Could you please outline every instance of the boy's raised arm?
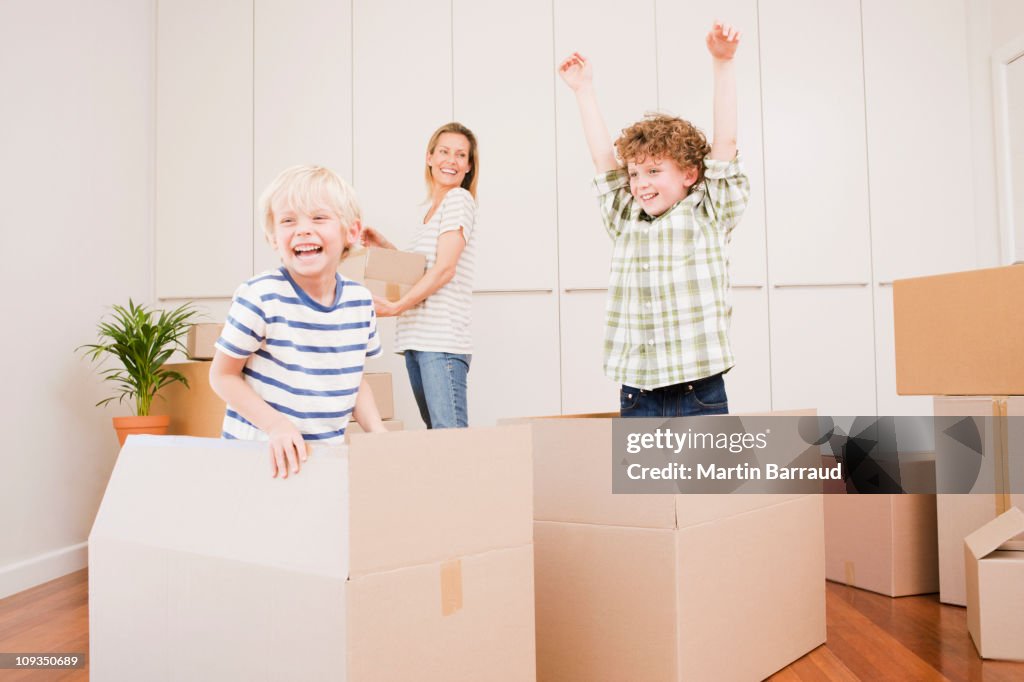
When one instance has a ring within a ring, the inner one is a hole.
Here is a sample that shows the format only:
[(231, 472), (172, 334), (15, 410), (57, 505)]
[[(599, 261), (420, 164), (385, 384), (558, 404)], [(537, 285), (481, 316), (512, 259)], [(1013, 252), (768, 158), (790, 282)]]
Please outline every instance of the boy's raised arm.
[(710, 158), (717, 160), (729, 161), (734, 158), (737, 148), (737, 102), (735, 68), (733, 59), (739, 43), (740, 32), (730, 25), (716, 21), (706, 38), (707, 48), (713, 59), (714, 98), (713, 103), (713, 137)]
[(561, 77), (574, 92), (579, 109), (585, 136), (595, 168), (600, 174), (621, 167), (615, 156), (609, 132), (599, 109), (592, 81), (592, 67), (588, 61), (576, 51), (559, 65), (558, 72)]

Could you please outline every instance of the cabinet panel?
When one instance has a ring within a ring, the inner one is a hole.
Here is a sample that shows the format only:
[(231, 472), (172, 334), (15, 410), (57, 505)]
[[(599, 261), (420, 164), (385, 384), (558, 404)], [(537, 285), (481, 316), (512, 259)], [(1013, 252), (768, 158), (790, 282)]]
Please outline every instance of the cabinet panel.
[(625, 12), (621, 3), (610, 0), (554, 0), (554, 62), (550, 70), (556, 81), (556, 110), (559, 259), (560, 282), (562, 287), (602, 287), (608, 285), (608, 270), (611, 254), (611, 244), (603, 227), (591, 183), (595, 174), (584, 136), (574, 95), (556, 74), (557, 63), (573, 52), (580, 52), (592, 62), (598, 99), (613, 142), (624, 127), (642, 118), (645, 112), (657, 108), (657, 65), (654, 41), (644, 38), (655, 33), (654, 0), (631, 3)]
[[(351, 3), (347, 0), (255, 0), (253, 187), (255, 201), (270, 182), (284, 169), (297, 164), (315, 164), (331, 168), (348, 181), (352, 180), (352, 74)], [(265, 241), (262, 216), (254, 215), (253, 269), (257, 272), (279, 265), (279, 259)]]
[(493, 425), (501, 418), (560, 414), (557, 298), (554, 293), (538, 293), (516, 294), (479, 294), (474, 297), (473, 321), (474, 351), (469, 377), (469, 413), (471, 426)]
[(760, 3), (760, 34), (767, 234), (771, 282), (788, 284), (869, 283), (871, 272), (869, 236), (863, 77), (859, 1), (849, 0), (822, 3), (811, 0)]
[(555, 288), (557, 278), (557, 218), (555, 172), (555, 138), (553, 74), (550, 47), (553, 41), (551, 0), (526, 0), (513, 4), (497, 0), (456, 0), (453, 4), (454, 54), (454, 117), (474, 131), (480, 145), (481, 168), (478, 191), (480, 209), (478, 227), (476, 289)]
[(735, 60), (738, 106), (738, 148), (751, 183), (751, 199), (741, 222), (733, 233), (731, 253), (731, 275), (734, 283), (763, 284), (766, 280), (765, 208), (760, 89), (760, 72), (756, 0), (723, 0), (712, 5), (694, 0), (657, 0), (659, 109), (690, 121), (704, 131), (710, 143), (713, 135), (713, 89), (712, 62), (705, 43), (705, 37), (716, 18), (728, 22), (742, 30), (741, 41)]
[(753, 412), (762, 412), (771, 410), (771, 371), (769, 335), (768, 294), (764, 288), (742, 288), (732, 290), (733, 313), (730, 334), (730, 340), (737, 363), (725, 376), (730, 413)]
[(562, 414), (571, 414), (619, 411), (619, 386), (605, 376), (603, 369), (604, 325), (607, 291), (562, 291), (560, 305), (561, 343)]
[(401, 20), (396, 20), (397, 7), (388, 11), (370, 0), (353, 0), (353, 180), (363, 211), (364, 223), (375, 227), (400, 248), (407, 248), (427, 209), (423, 175), (428, 139), (436, 128), (452, 119), (451, 9), (449, 1), (433, 0), (401, 4)]
[(157, 3), (157, 23), (155, 273), (157, 298), (229, 297), (238, 285), (252, 275), (252, 185), (253, 11), (251, 1), (233, 0), (210, 4), (196, 0)]
[(880, 281), (969, 269), (975, 266), (975, 243), (972, 174), (968, 151), (971, 147), (971, 126), (964, 6), (963, 0), (863, 0), (864, 57), (871, 220), (875, 278)]
[(870, 287), (855, 287), (774, 289), (770, 291), (772, 388), (773, 410), (816, 408), (821, 415), (854, 416), (876, 414), (875, 371), (872, 298)]

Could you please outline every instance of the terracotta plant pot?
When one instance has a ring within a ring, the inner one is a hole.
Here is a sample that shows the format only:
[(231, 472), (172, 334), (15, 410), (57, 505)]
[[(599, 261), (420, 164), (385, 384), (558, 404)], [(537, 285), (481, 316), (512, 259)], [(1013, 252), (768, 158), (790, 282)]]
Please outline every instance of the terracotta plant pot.
[(158, 415), (141, 417), (137, 416), (121, 417), (113, 417), (112, 421), (118, 436), (119, 444), (123, 446), (128, 435), (137, 434), (163, 435), (167, 433), (170, 422), (170, 415)]

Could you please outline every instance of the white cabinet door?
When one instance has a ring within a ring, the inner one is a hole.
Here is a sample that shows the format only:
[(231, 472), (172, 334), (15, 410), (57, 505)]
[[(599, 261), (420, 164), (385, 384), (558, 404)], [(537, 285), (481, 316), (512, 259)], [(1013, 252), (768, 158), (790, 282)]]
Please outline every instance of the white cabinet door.
[[(329, 167), (351, 183), (352, 176), (352, 72), (351, 5), (350, 0), (255, 0), (254, 103), (254, 189), (254, 199), (258, 199), (265, 188), (282, 170), (295, 165), (315, 164)], [(265, 241), (263, 215), (254, 215), (253, 270), (259, 272), (279, 265), (279, 259)]]
[(737, 363), (725, 376), (730, 413), (764, 412), (771, 410), (771, 364), (769, 334), (768, 295), (765, 287), (733, 288), (732, 295), (733, 308), (730, 335), (730, 340)]
[(155, 268), (156, 296), (162, 298), (230, 297), (237, 286), (252, 275), (252, 189), (253, 9), (251, 0), (226, 0), (212, 4), (196, 0), (157, 3), (156, 153)]
[(870, 287), (792, 288), (770, 290), (772, 388), (773, 410), (816, 408), (821, 415), (876, 415), (875, 367), (872, 298)]
[(603, 369), (604, 324), (607, 293), (604, 289), (582, 290), (562, 290), (560, 306), (562, 414), (572, 414), (619, 411), (619, 385), (606, 378)]
[(388, 8), (370, 0), (353, 0), (353, 180), (363, 211), (364, 223), (377, 228), (400, 248), (407, 248), (426, 212), (424, 176), (427, 141), (436, 128), (452, 119), (452, 38), (450, 1), (422, 0)]
[(556, 91), (557, 179), (560, 282), (562, 287), (602, 287), (607, 285), (611, 246), (603, 227), (591, 183), (595, 173), (583, 133), (574, 94), (555, 73), (557, 63), (573, 52), (580, 52), (593, 63), (595, 85), (599, 102), (613, 141), (624, 127), (642, 118), (645, 112), (657, 109), (657, 60), (653, 36), (655, 32), (654, 0), (630, 2), (628, 7), (612, 0), (554, 0), (554, 61), (551, 65)]
[(558, 300), (554, 292), (533, 292), (517, 294), (479, 294), (474, 296), (473, 333), (474, 351), (469, 374), (469, 416), (471, 426), (488, 426), (503, 418), (550, 415), (559, 414)]
[(899, 396), (896, 392), (894, 321), (893, 312), (893, 290), (891, 286), (877, 286), (874, 296), (878, 409), (878, 415), (920, 415), (929, 416), (933, 414), (933, 398), (929, 396)]
[(554, 289), (557, 285), (557, 217), (555, 175), (554, 66), (551, 61), (552, 13), (550, 0), (525, 0), (512, 4), (499, 0), (454, 0), (453, 9), (454, 117), (474, 131), (480, 146), (479, 211), (476, 252), (476, 288), (485, 290), (506, 289)]
[(869, 234), (863, 79), (859, 0), (836, 0), (824, 3), (813, 0), (788, 0), (784, 2), (763, 2), (759, 4), (767, 234), (771, 282), (784, 284), (869, 283), (871, 270)]
[(975, 241), (971, 158), (971, 129), (964, 0), (863, 0), (864, 57), (871, 220), (875, 280), (890, 283), (893, 279), (969, 269), (975, 266)]
[(735, 59), (738, 105), (738, 149), (751, 184), (751, 199), (742, 220), (733, 233), (730, 259), (733, 284), (746, 285), (766, 283), (764, 174), (763, 169), (760, 71), (756, 0), (723, 0), (712, 4), (691, 0), (657, 0), (657, 28), (659, 107), (662, 111), (685, 118), (704, 131), (710, 144), (713, 134), (712, 115), (713, 93), (712, 64), (705, 42), (705, 36), (717, 18), (741, 29), (740, 46)]

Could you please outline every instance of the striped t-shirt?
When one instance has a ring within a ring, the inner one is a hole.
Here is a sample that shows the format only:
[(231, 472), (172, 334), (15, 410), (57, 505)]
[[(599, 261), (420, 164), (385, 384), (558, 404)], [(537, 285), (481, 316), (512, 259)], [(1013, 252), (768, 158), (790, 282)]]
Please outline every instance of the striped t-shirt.
[(396, 353), (411, 350), (472, 354), (471, 323), (475, 241), (473, 237), (476, 218), (476, 203), (471, 194), (463, 188), (450, 189), (429, 221), (420, 228), (409, 250), (426, 256), (428, 269), (435, 264), (439, 236), (444, 233), (462, 228), (466, 244), (458, 262), (454, 278), (418, 305), (398, 317), (396, 325)]
[[(361, 284), (336, 275), (336, 292), (333, 304), (325, 306), (315, 301), (293, 281), (285, 267), (261, 274), (242, 284), (235, 293), (226, 323), (216, 344), (218, 350), (236, 358), (248, 358), (242, 372), (244, 380), (273, 408), (289, 417), (307, 441), (341, 442), (355, 402), (363, 371), (364, 359), (381, 353), (371, 295)], [(267, 441), (267, 436), (228, 405), (222, 429), (223, 438)]]

